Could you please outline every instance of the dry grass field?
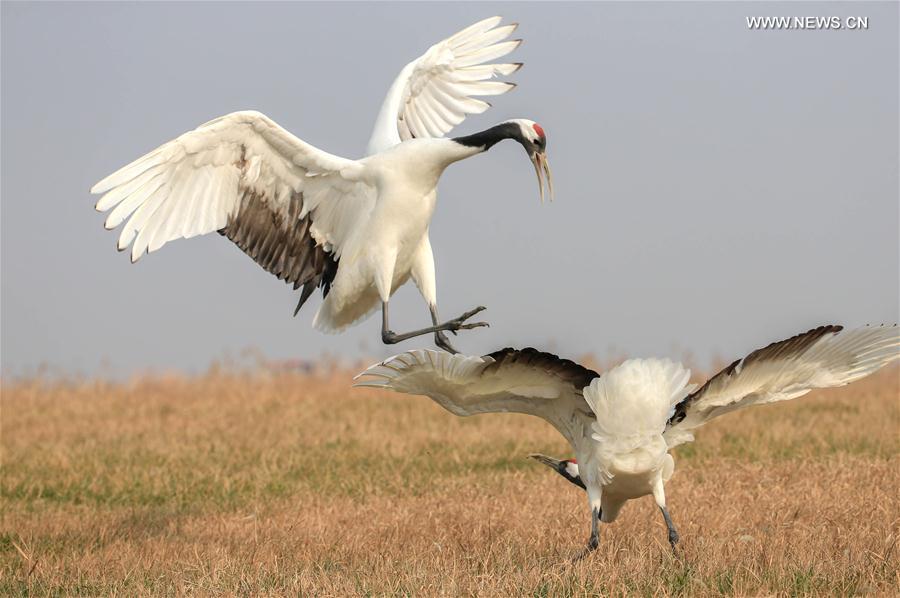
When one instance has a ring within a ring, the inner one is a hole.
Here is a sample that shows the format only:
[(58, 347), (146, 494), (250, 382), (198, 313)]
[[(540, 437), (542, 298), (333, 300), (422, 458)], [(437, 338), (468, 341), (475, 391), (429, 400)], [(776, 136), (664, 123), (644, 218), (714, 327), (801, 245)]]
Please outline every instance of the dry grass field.
[(121, 383), (97, 381), (6, 381), (2, 389), (2, 525), (0, 529), (0, 595), (480, 595), (484, 596), (661, 595), (895, 595), (900, 585), (900, 371), (895, 367), (846, 388), (813, 393), (795, 402), (758, 408), (721, 418), (698, 433), (698, 441), (676, 451), (676, 473), (667, 488), (670, 510), (682, 536), (682, 557), (671, 556), (662, 520), (650, 497), (629, 503), (616, 523), (602, 528), (600, 551), (574, 566), (568, 560), (585, 542), (590, 525), (583, 493), (526, 456), (530, 452), (567, 455), (565, 443), (544, 421), (511, 414), (458, 419), (424, 398), (349, 388), (349, 372), (227, 374), (215, 371), (199, 377), (152, 376)]

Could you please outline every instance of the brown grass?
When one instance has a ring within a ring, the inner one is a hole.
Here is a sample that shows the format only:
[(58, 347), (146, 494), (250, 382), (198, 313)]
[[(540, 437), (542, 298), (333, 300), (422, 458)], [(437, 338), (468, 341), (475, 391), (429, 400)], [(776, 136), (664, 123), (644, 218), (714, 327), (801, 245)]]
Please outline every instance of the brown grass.
[(156, 376), (119, 384), (94, 381), (49, 384), (38, 380), (7, 383), (2, 392), (2, 525), (0, 529), (0, 594), (73, 595), (211, 594), (406, 595), (534, 595), (894, 594), (900, 586), (900, 412), (897, 367), (843, 389), (815, 393), (794, 402), (748, 410), (718, 420), (699, 433), (697, 442), (676, 451), (676, 474), (666, 489), (670, 508), (682, 536), (683, 558), (670, 555), (663, 522), (649, 497), (628, 504), (617, 523), (601, 528), (601, 550), (578, 565), (567, 564), (588, 533), (588, 511), (582, 492), (524, 455), (536, 451), (562, 456), (568, 453), (565, 443), (544, 421), (511, 414), (458, 419), (424, 398), (349, 388), (349, 373), (227, 375), (219, 373), (193, 378)]

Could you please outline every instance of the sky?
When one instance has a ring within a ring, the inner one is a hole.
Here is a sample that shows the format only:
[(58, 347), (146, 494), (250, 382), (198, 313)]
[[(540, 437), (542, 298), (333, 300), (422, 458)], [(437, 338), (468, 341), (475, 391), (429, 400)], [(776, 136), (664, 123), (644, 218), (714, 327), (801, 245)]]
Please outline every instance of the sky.
[[(2, 3), (2, 186), (0, 190), (0, 360), (4, 377), (51, 371), (89, 375), (122, 375), (149, 370), (203, 371), (212, 362), (255, 348), (270, 359), (374, 359), (431, 344), (430, 336), (389, 347), (381, 345), (377, 316), (335, 337), (311, 329), (319, 295), (291, 318), (297, 295), (218, 235), (178, 241), (132, 265), (93, 207), (90, 185), (162, 143), (212, 118), (239, 109), (258, 109), (304, 140), (326, 151), (351, 158), (361, 157), (384, 94), (401, 68), (431, 45), (474, 21), (496, 14), (519, 23), (524, 44), (508, 58), (525, 63), (512, 92), (492, 100), (494, 108), (459, 125), (454, 134), (474, 133), (508, 118), (530, 118), (544, 126), (557, 201), (540, 205), (533, 169), (518, 144), (507, 143), (449, 168), (441, 179), (431, 233), (436, 262), (439, 308), (449, 318), (480, 304), (492, 328), (464, 332), (453, 341), (463, 353), (485, 353), (506, 346), (534, 346), (569, 356), (690, 356), (700, 364), (738, 357), (755, 348), (824, 323), (856, 325), (900, 320), (900, 156), (898, 152), (898, 3), (367, 3)], [(755, 31), (747, 27), (747, 16), (865, 16), (869, 30)], [(392, 326), (399, 332), (429, 324), (429, 312), (411, 283), (392, 299)]]

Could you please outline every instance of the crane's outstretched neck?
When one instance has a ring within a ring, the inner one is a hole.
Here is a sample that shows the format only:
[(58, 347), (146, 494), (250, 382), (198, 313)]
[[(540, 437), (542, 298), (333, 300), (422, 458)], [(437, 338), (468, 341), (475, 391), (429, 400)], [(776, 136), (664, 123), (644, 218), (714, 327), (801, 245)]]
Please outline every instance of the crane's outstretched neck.
[(486, 151), (504, 139), (516, 139), (525, 146), (524, 139), (520, 127), (514, 122), (508, 121), (471, 135), (449, 139), (445, 138), (429, 138), (418, 140), (411, 140), (408, 146), (416, 155), (415, 163), (417, 169), (422, 169), (430, 157), (440, 169), (436, 173), (437, 177), (451, 164), (474, 156)]
[(497, 143), (505, 139), (514, 139), (524, 146), (526, 142), (520, 126), (514, 122), (504, 122), (488, 129), (471, 135), (453, 138), (453, 141), (470, 148), (476, 148), (483, 152), (488, 150)]

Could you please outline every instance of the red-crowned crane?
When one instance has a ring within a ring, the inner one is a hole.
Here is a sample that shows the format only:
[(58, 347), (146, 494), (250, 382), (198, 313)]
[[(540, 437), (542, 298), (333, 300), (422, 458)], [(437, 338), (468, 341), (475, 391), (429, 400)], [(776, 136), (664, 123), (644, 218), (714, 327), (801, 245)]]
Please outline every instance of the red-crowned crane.
[[(432, 332), (438, 346), (455, 353), (444, 332), (485, 326), (485, 322), (466, 322), (484, 307), (478, 307), (443, 323), (438, 318), (434, 263), (428, 232), (436, 200), (436, 186), (443, 171), (452, 163), (482, 153), (506, 138), (521, 143), (534, 164), (543, 200), (545, 173), (549, 192), (553, 192), (544, 131), (536, 122), (522, 119), (510, 120), (472, 135), (450, 139), (442, 136), (470, 114), (484, 112), (490, 105), (474, 97), (503, 94), (515, 84), (491, 80), (517, 72), (521, 63), (489, 64), (515, 49), (522, 40), (507, 40), (517, 25), (499, 26), (500, 17), (482, 20), (438, 43), (402, 69), (384, 101), (371, 138), (367, 157), (355, 161), (330, 154), (302, 141), (259, 112), (243, 111), (219, 117), (157, 148), (97, 183), (90, 192), (104, 195), (96, 204), (97, 211), (111, 211), (104, 224), (108, 230), (125, 223), (118, 240), (119, 251), (131, 246), (132, 262), (171, 241), (219, 231), (270, 273), (301, 290), (295, 314), (318, 287), (325, 298), (314, 319), (313, 327), (325, 332), (339, 332), (382, 307), (382, 342), (394, 343)], [(389, 328), (389, 298), (412, 277), (429, 307), (433, 326), (398, 335)]]
[(866, 327), (847, 331), (830, 324), (764, 347), (729, 365), (700, 387), (688, 383), (690, 371), (669, 359), (631, 359), (602, 374), (557, 356), (532, 349), (505, 349), (480, 358), (419, 349), (395, 356), (360, 373), (358, 385), (428, 396), (451, 413), (461, 416), (492, 412), (526, 413), (545, 419), (568, 440), (577, 458), (563, 461), (533, 454), (572, 483), (586, 489), (591, 513), (591, 535), (579, 559), (599, 546), (599, 522), (613, 522), (626, 501), (652, 494), (667, 525), (669, 541), (674, 549), (679, 537), (666, 506), (664, 486), (674, 471), (674, 461), (668, 450), (693, 439), (694, 430), (715, 417), (749, 406), (797, 398), (816, 388), (843, 386), (868, 375), (900, 357), (898, 327)]

